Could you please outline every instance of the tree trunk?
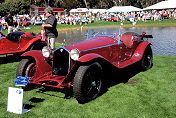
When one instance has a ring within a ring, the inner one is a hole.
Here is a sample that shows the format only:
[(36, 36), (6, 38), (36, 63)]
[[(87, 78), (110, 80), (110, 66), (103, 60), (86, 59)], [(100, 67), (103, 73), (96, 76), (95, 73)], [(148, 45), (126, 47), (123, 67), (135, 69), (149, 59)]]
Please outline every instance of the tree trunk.
[(86, 0), (84, 0), (84, 2), (87, 9), (87, 4)]
[(117, 6), (117, 2), (114, 0), (113, 1), (115, 5), (116, 6)]

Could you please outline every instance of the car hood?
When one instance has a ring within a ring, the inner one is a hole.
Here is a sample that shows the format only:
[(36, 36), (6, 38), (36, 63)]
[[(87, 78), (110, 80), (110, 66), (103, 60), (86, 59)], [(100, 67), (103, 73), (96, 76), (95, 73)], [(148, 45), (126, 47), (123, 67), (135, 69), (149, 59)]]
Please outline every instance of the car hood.
[(66, 48), (70, 51), (73, 49), (78, 49), (79, 51), (88, 50), (94, 48), (102, 47), (103, 46), (110, 45), (116, 43), (118, 43), (117, 39), (111, 37), (105, 36), (98, 36), (100, 37), (91, 38), (93, 39), (86, 40), (82, 42), (66, 46), (65, 48)]

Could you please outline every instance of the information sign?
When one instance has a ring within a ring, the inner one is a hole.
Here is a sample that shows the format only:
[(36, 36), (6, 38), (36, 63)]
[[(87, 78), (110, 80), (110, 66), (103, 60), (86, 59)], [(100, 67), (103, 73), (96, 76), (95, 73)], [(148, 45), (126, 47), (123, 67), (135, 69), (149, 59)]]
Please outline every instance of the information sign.
[(22, 86), (20, 87), (25, 86), (26, 86), (30, 78), (31, 77), (27, 77), (17, 76), (17, 77), (14, 83), (16, 87), (17, 86)]

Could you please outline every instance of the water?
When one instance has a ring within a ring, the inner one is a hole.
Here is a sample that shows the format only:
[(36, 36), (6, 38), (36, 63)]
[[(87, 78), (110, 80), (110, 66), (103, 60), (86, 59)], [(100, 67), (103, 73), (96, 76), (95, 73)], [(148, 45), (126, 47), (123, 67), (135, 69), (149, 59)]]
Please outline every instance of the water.
[[(153, 35), (154, 38), (153, 39), (149, 39), (149, 43), (150, 41), (152, 44), (152, 48), (154, 56), (155, 55), (161, 55), (176, 56), (176, 27), (137, 27), (133, 27), (131, 28), (122, 28), (121, 33), (130, 32), (135, 32), (139, 34), (143, 33), (141, 32), (147, 32), (145, 33)], [(65, 38), (66, 42), (68, 45), (71, 44), (86, 40), (87, 38), (86, 34), (87, 34), (88, 29), (84, 29), (83, 27), (83, 30), (78, 30), (63, 32), (59, 32), (59, 34), (58, 38), (56, 42), (58, 42), (62, 43)], [(95, 28), (90, 28), (89, 31), (91, 35), (94, 32), (102, 32), (105, 34), (114, 34), (119, 32), (119, 27), (99, 27)]]

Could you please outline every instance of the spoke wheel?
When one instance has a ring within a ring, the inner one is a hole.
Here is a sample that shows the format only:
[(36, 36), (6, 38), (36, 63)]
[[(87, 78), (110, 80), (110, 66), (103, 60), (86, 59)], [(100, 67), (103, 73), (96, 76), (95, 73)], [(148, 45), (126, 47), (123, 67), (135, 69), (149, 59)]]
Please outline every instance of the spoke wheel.
[(73, 91), (76, 98), (79, 103), (85, 103), (96, 98), (102, 90), (103, 81), (102, 83), (103, 77), (102, 68), (100, 64), (96, 62), (92, 64), (87, 66), (81, 66), (79, 67), (77, 72), (75, 78), (73, 85)]
[(25, 73), (25, 76), (30, 77), (34, 76), (34, 74), (36, 71), (36, 67), (35, 63), (32, 63), (28, 65)]
[(36, 65), (35, 61), (34, 61), (31, 59), (22, 59), (20, 62), (16, 71), (16, 76), (32, 77), (35, 75), (36, 69)]

